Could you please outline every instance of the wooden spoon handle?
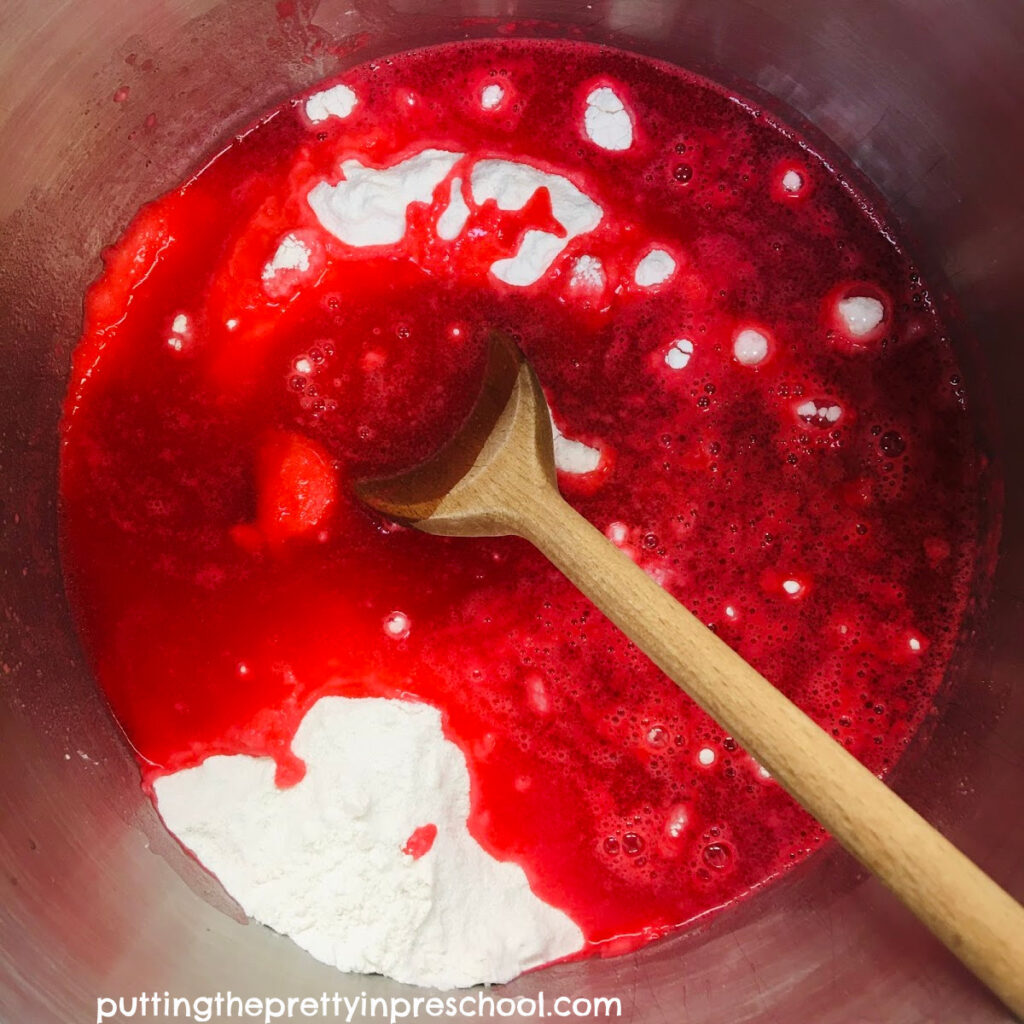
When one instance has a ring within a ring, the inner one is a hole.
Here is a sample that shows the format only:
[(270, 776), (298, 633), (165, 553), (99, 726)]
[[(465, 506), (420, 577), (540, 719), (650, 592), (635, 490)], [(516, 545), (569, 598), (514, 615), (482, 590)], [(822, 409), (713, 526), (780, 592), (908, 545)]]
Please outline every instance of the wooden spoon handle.
[(946, 839), (565, 502), (553, 487), (532, 494), (515, 516), (514, 531), (536, 546), (612, 621), (684, 691), (728, 732), (861, 863), (879, 878), (968, 967), (1019, 1017), (1024, 1018), (1024, 909)]

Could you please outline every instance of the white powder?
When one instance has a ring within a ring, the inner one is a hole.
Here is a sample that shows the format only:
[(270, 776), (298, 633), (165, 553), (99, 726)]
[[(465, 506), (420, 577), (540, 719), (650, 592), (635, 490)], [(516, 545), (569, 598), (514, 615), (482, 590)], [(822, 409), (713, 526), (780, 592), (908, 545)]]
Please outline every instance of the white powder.
[(842, 414), (840, 405), (820, 403), (814, 400), (807, 400), (797, 407), (796, 412), (803, 419), (811, 423), (821, 426), (836, 423)]
[(665, 824), (665, 831), (668, 836), (673, 839), (678, 839), (684, 832), (687, 826), (689, 820), (689, 816), (686, 807), (681, 805), (677, 805), (671, 809)]
[(184, 313), (179, 313), (174, 316), (171, 326), (171, 334), (166, 340), (167, 346), (176, 352), (181, 352), (185, 349), (186, 337), (190, 329), (190, 322), (188, 316)]
[(396, 610), (388, 615), (385, 619), (383, 625), (385, 634), (394, 639), (405, 639), (409, 634), (411, 630), (411, 622), (408, 616), (403, 612)]
[(519, 249), (513, 257), (496, 261), (490, 269), (497, 279), (511, 285), (526, 286), (533, 284), (545, 274), (557, 257), (575, 237), (592, 230), (601, 222), (602, 209), (564, 176), (542, 171), (526, 164), (500, 159), (482, 159), (473, 166), (470, 179), (474, 203), (481, 204), (493, 199), (501, 210), (520, 210), (541, 187), (548, 189), (553, 216), (565, 230), (565, 238), (538, 229), (524, 232)]
[(793, 170), (787, 170), (782, 177), (782, 186), (785, 191), (791, 193), (797, 193), (803, 186), (803, 178), (799, 173)]
[(670, 369), (677, 370), (685, 368), (689, 363), (694, 350), (693, 344), (690, 340), (683, 338), (674, 341), (666, 353), (664, 361)]
[(545, 683), (542, 677), (536, 674), (532, 674), (526, 679), (524, 688), (528, 705), (538, 714), (544, 716), (550, 714), (552, 707)]
[(699, 750), (698, 755), (698, 760), (701, 765), (707, 767), (714, 763), (716, 756), (715, 752), (712, 748), (704, 747)]
[(490, 270), (497, 279), (511, 285), (523, 287), (536, 283), (550, 267), (565, 247), (565, 241), (552, 233), (538, 230), (528, 230), (523, 234), (518, 251), (513, 257), (495, 261)]
[(617, 546), (624, 546), (628, 539), (628, 528), (625, 524), (616, 521), (611, 523), (606, 529), (606, 536)]
[[(342, 241), (354, 247), (397, 244), (404, 238), (407, 228), (407, 209), (412, 202), (431, 203), (434, 193), (465, 154), (427, 149), (393, 166), (381, 169), (368, 168), (355, 158), (342, 162), (343, 180), (333, 187), (323, 180), (308, 193), (308, 202), (323, 227)], [(574, 238), (597, 227), (603, 210), (565, 177), (510, 160), (485, 158), (472, 165), (469, 176), (472, 205), (479, 206), (492, 199), (504, 211), (521, 210), (540, 188), (548, 189), (553, 216), (565, 231), (564, 237), (547, 231), (525, 230), (518, 250), (512, 257), (496, 260), (490, 268), (496, 279), (521, 288), (538, 282)], [(472, 209), (462, 194), (462, 178), (456, 178), (450, 183), (449, 202), (437, 219), (436, 229), (440, 237), (448, 241), (461, 235)]]
[(595, 89), (589, 93), (586, 99), (586, 108), (584, 116), (584, 128), (586, 136), (599, 147), (611, 151), (622, 151), (629, 148), (633, 141), (633, 129), (631, 119), (622, 101), (611, 88), (604, 86)]
[(305, 106), (306, 115), (313, 123), (319, 123), (331, 117), (345, 118), (349, 116), (357, 103), (357, 97), (353, 90), (347, 86), (339, 84), (331, 88), (315, 94), (307, 99)]
[(432, 201), (434, 191), (464, 154), (432, 149), (425, 150), (391, 167), (378, 170), (364, 166), (358, 159), (345, 160), (340, 167), (345, 178), (334, 187), (320, 181), (308, 194), (308, 202), (324, 228), (347, 244), (357, 247), (396, 244), (405, 237), (407, 209), (412, 202), (428, 203)]
[(493, 110), (500, 104), (505, 95), (505, 91), (500, 84), (493, 83), (488, 85), (482, 90), (480, 102), (482, 107), (486, 110)]
[(760, 332), (752, 329), (743, 329), (734, 340), (734, 355), (738, 362), (746, 366), (753, 366), (758, 364), (766, 358), (768, 351), (768, 338)]
[(584, 255), (579, 257), (574, 261), (570, 281), (570, 286), (577, 288), (599, 289), (604, 287), (606, 280), (603, 265), (599, 259), (590, 255)]
[[(443, 988), (507, 981), (523, 971), (577, 951), (584, 944), (581, 930), (563, 913), (535, 897), (520, 866), (495, 860), (468, 834), (469, 777), (462, 752), (443, 736), (440, 713), (430, 706), (380, 698), (325, 697), (305, 715), (291, 747), (307, 766), (304, 780), (289, 789), (276, 788), (272, 760), (245, 756), (213, 756), (200, 766), (163, 777), (154, 785), (158, 808), (166, 824), (218, 879), (250, 916), (287, 935), (316, 958), (343, 971), (382, 973), (401, 982)], [(432, 848), (417, 860), (402, 850), (415, 829), (430, 824), (438, 829)]]
[(583, 474), (595, 471), (600, 464), (601, 454), (599, 450), (577, 440), (569, 438), (563, 435), (551, 416), (551, 422), (554, 452), (554, 462), (557, 470), (572, 474)]
[(659, 249), (653, 249), (640, 260), (634, 272), (634, 279), (637, 284), (643, 287), (649, 287), (661, 284), (670, 279), (677, 267), (675, 259), (666, 251)]
[(447, 240), (451, 240), (457, 237), (463, 230), (470, 214), (470, 210), (462, 194), (462, 179), (457, 177), (452, 180), (450, 188), (449, 203), (438, 219), (436, 229), (440, 238)]
[(310, 263), (310, 250), (303, 242), (294, 235), (288, 234), (281, 242), (272, 259), (263, 269), (262, 277), (265, 282), (271, 279), (281, 270), (292, 270), (305, 271), (309, 269)]
[(861, 337), (873, 331), (882, 321), (884, 317), (884, 306), (878, 299), (867, 296), (854, 296), (840, 300), (837, 305), (837, 310), (841, 320), (847, 332), (854, 337)]

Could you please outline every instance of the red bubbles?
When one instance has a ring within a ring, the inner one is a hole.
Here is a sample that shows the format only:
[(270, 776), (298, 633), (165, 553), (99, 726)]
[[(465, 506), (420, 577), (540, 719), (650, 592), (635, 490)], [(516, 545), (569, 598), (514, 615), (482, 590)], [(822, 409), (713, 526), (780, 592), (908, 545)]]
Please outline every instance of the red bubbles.
[(730, 845), (722, 842), (715, 842), (704, 847), (701, 857), (705, 865), (717, 871), (723, 871), (731, 865), (733, 858), (733, 851)]
[(635, 832), (630, 831), (625, 833), (622, 837), (621, 846), (622, 850), (627, 856), (634, 857), (638, 856), (643, 850), (646, 844), (642, 836)]

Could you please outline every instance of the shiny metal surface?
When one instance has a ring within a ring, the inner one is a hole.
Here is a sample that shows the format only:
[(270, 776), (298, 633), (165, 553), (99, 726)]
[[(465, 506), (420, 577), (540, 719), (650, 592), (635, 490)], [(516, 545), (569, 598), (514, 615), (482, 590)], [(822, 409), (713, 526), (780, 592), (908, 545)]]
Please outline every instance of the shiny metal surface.
[[(351, 61), (418, 44), (491, 31), (480, 19), (540, 19), (524, 32), (581, 34), (752, 83), (785, 101), (852, 155), (919, 239), (922, 259), (946, 272), (979, 345), (969, 362), (992, 381), (987, 399), (1007, 477), (1006, 528), (992, 602), (958, 667), (930, 743), (911, 750), (897, 786), (1014, 894), (1024, 894), (1024, 629), (1024, 413), (1017, 395), (1024, 373), (1024, 207), (1019, 179), (1024, 160), (1024, 7), (1016, 0), (970, 5), (949, 0), (792, 0), (595, 0), (589, 3), (469, 0), (465, 2), (298, 0), (292, 15), (265, 0), (7, 0), (0, 33), (0, 307), (0, 524), (0, 1020), (8, 1024), (95, 1020), (95, 997), (156, 989), (184, 995), (224, 991), (269, 995), (402, 992), (384, 979), (339, 976), (264, 928), (246, 924), (219, 890), (168, 838), (140, 791), (130, 755), (83, 666), (63, 595), (56, 546), (56, 424), (85, 285), (99, 271), (97, 252), (116, 237), (137, 205), (178, 182), (198, 160), (267, 107)], [(623, 958), (560, 967), (519, 979), (508, 992), (620, 995), (626, 1020), (645, 1024), (742, 1022), (994, 1022), (1010, 1019), (875, 883), (863, 881), (845, 856), (830, 849), (785, 882), (693, 932)]]

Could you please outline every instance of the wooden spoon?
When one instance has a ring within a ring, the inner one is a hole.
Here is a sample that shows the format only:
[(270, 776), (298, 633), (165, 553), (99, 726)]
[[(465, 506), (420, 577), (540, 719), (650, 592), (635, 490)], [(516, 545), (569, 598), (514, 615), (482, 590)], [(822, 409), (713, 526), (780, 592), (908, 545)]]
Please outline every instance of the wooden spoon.
[(1024, 909), (948, 841), (563, 500), (557, 488), (549, 412), (537, 377), (518, 349), (504, 334), (492, 333), (482, 392), (462, 430), (429, 461), (400, 476), (358, 483), (356, 491), (365, 503), (395, 519), (429, 533), (453, 536), (518, 535), (533, 544), (684, 691), (728, 732), (867, 869), (884, 882), (920, 920), (1018, 1016), (1024, 1018)]

